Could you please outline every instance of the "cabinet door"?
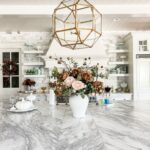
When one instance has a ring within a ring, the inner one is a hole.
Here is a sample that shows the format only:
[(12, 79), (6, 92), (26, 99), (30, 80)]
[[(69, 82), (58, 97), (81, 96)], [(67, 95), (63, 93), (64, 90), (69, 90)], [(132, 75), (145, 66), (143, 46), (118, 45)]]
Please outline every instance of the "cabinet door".
[(137, 84), (137, 94), (140, 99), (149, 99), (150, 95), (150, 60), (149, 58), (147, 59), (138, 59), (137, 62), (137, 82), (136, 80)]
[[(2, 65), (7, 63), (8, 64), (4, 67), (8, 68), (4, 70), (2, 68), (0, 71), (0, 98), (3, 97), (7, 97), (14, 94), (15, 93), (19, 90), (19, 86), (20, 82), (19, 81), (20, 76), (19, 69), (20, 71), (19, 65), (20, 67), (19, 62), (19, 50), (13, 50), (9, 49), (11, 50), (1, 50), (0, 55), (0, 64), (2, 64)], [(12, 73), (9, 72), (13, 71), (12, 72)]]
[(148, 52), (149, 51), (148, 46), (148, 40), (146, 39), (144, 40), (139, 40), (138, 44), (138, 48), (139, 52), (142, 52), (140, 53), (144, 52)]
[(136, 37), (134, 43), (135, 41), (135, 46), (134, 44), (135, 48), (135, 53), (140, 54), (147, 54), (148, 53), (149, 55), (150, 51), (150, 35), (141, 35), (140, 37)]

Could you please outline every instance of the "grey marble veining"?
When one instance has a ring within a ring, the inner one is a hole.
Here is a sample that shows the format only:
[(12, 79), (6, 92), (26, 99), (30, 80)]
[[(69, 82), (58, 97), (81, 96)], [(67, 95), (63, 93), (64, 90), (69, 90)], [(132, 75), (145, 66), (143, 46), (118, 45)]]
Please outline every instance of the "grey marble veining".
[(122, 102), (116, 102), (114, 107), (109, 108), (97, 106), (94, 104), (89, 104), (86, 118), (82, 119), (76, 119), (72, 117), (72, 114), (69, 106), (63, 105), (59, 105), (55, 107), (49, 106), (47, 102), (37, 102), (38, 110), (28, 113), (24, 113), (20, 114), (12, 113), (6, 111), (10, 106), (9, 101), (0, 101), (0, 150), (150, 150), (150, 102), (130, 102), (126, 101)]

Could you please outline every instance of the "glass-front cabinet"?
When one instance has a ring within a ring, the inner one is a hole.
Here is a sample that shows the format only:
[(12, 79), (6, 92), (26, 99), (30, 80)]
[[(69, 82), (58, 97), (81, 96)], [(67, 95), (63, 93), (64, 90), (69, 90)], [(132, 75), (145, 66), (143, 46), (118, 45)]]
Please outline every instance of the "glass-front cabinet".
[(19, 71), (20, 73), (19, 68), (19, 52), (13, 52), (15, 51), (11, 52), (12, 51), (8, 52), (8, 51), (6, 52), (2, 52), (2, 67), (3, 65), (2, 74), (2, 82), (3, 88), (19, 88)]
[(142, 36), (137, 35), (135, 39), (136, 39), (136, 42), (134, 46), (136, 46), (136, 53), (139, 54), (148, 54), (146, 53), (150, 54), (150, 35), (140, 35)]
[(139, 52), (145, 52), (149, 51), (148, 46), (148, 40), (139, 40)]

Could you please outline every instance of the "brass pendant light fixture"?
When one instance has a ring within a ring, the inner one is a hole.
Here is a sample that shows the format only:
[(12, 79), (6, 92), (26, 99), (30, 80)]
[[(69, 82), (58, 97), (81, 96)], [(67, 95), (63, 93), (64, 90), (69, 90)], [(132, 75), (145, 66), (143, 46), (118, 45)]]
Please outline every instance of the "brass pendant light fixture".
[(100, 37), (102, 34), (102, 14), (91, 4), (86, 0), (63, 0), (59, 5), (54, 11), (53, 16), (53, 28), (54, 36), (61, 46), (69, 48), (74, 50), (75, 49), (91, 48), (96, 42)]

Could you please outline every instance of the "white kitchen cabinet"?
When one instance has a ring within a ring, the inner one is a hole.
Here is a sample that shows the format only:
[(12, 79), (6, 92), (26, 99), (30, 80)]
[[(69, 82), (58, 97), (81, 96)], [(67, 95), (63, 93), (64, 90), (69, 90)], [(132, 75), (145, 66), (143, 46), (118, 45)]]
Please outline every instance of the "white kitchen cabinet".
[(131, 91), (133, 91), (133, 99), (136, 100), (150, 100), (150, 33), (148, 32), (135, 32), (128, 34), (126, 37), (126, 41), (128, 44), (130, 53), (129, 53), (131, 60), (130, 58), (129, 62), (131, 65), (130, 69), (131, 67), (130, 83)]
[(140, 58), (136, 60), (136, 71), (137, 85), (136, 89), (137, 93), (137, 98), (142, 99), (150, 99), (150, 58)]

